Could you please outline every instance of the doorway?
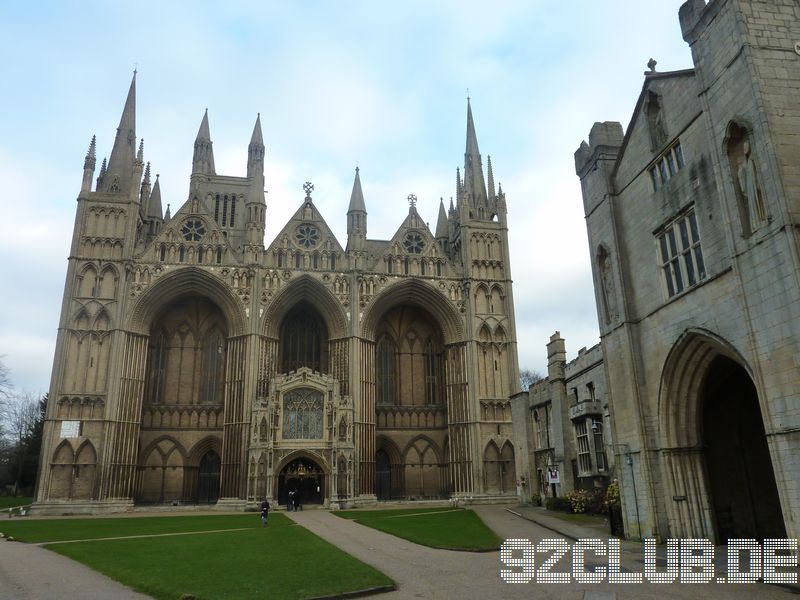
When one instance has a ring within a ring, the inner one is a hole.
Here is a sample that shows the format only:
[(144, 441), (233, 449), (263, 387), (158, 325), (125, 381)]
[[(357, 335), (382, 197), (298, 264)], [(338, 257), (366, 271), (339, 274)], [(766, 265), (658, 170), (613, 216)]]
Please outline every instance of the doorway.
[(732, 360), (719, 355), (710, 364), (702, 389), (702, 438), (718, 544), (733, 538), (786, 538), (786, 533), (773, 468), (755, 386), (744, 368)]
[(301, 504), (323, 504), (325, 496), (325, 476), (323, 471), (316, 462), (303, 456), (294, 460), (283, 467), (278, 478), (278, 504), (286, 504), (289, 492), (294, 491)]

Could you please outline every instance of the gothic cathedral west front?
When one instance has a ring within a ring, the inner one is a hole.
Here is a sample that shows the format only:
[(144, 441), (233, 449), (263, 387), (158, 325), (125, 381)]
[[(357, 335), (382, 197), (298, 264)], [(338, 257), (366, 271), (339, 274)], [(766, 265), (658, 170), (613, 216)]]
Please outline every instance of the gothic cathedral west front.
[(265, 148), (258, 118), (247, 150), (247, 177), (217, 175), (207, 113), (203, 118), (195, 143), (189, 196), (175, 214), (163, 213), (158, 175), (153, 180), (135, 131), (135, 73), (108, 161), (104, 159), (95, 181), (96, 142), (93, 137), (85, 162), (69, 258), (51, 382), (35, 507), (41, 512), (113, 512), (139, 505), (213, 504), (239, 510), (266, 497), (282, 504), (292, 489), (306, 502), (341, 508), (385, 500), (415, 500), (459, 497), (481, 502), (517, 494), (509, 398), (519, 384), (505, 196), (494, 184), (490, 158), (485, 176), (469, 103), (464, 171), (457, 174), (456, 204), (440, 205), (435, 233), (430, 231), (409, 195), (409, 211), (391, 240), (367, 238), (367, 206), (357, 168), (348, 209), (346, 247), (337, 240), (313, 202), (313, 184), (306, 183), (295, 215), (265, 247)]

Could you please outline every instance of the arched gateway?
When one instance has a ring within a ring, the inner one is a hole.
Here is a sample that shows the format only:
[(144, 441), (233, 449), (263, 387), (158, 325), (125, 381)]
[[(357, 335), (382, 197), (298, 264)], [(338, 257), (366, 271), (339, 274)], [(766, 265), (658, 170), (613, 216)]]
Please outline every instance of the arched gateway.
[(772, 461), (757, 390), (741, 356), (727, 343), (708, 332), (695, 331), (686, 333), (670, 354), (664, 374), (660, 415), (663, 448), (662, 453), (667, 485), (666, 506), (671, 536), (711, 538), (721, 543), (733, 538), (780, 538), (786, 535)]

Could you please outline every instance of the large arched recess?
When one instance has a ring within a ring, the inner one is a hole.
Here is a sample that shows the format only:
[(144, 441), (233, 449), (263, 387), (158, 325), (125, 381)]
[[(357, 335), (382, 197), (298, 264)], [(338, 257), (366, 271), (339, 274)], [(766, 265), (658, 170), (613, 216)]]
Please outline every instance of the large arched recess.
[(224, 282), (200, 268), (194, 267), (185, 267), (163, 276), (136, 299), (133, 305), (129, 322), (129, 329), (149, 336), (152, 320), (177, 300), (189, 296), (202, 296), (207, 298), (218, 306), (226, 318), (229, 328), (229, 337), (236, 337), (246, 333), (246, 318), (242, 306)]
[(264, 335), (274, 338), (278, 338), (280, 331), (281, 324), (289, 311), (301, 301), (305, 301), (316, 309), (325, 322), (328, 329), (329, 340), (341, 339), (347, 336), (347, 320), (340, 303), (328, 288), (318, 280), (309, 275), (301, 275), (284, 286), (276, 296), (265, 312), (261, 324), (261, 330)]
[[(768, 531), (774, 536), (776, 531), (785, 533), (765, 429), (764, 406), (760, 401), (751, 368), (734, 346), (712, 332), (702, 329), (689, 329), (680, 336), (667, 357), (662, 374), (659, 396), (658, 416), (666, 508), (671, 537), (709, 538), (722, 542), (731, 537), (765, 537), (759, 532)], [(727, 493), (726, 486), (732, 485), (731, 477), (747, 471), (747, 465), (733, 466), (736, 461), (748, 463), (751, 471), (756, 470), (767, 485), (753, 487), (744, 479), (738, 487), (752, 488), (740, 494)], [(728, 513), (768, 515), (758, 524), (746, 525), (740, 515), (734, 523)], [(718, 427), (723, 422), (729, 429)]]
[(430, 313), (442, 329), (445, 344), (451, 344), (463, 341), (463, 323), (461, 317), (447, 298), (439, 291), (430, 285), (417, 279), (408, 278), (389, 286), (381, 291), (374, 299), (363, 315), (362, 322), (362, 335), (368, 339), (375, 341), (378, 327), (381, 319), (386, 312), (395, 306), (408, 305), (419, 307)]

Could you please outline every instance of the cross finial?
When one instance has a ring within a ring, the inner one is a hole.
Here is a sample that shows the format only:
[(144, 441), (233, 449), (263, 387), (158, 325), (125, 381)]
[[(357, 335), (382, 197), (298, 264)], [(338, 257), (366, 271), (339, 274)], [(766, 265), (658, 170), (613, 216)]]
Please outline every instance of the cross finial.
[(655, 72), (656, 70), (655, 68), (657, 64), (656, 60), (652, 58), (650, 58), (649, 62), (648, 60), (647, 66), (650, 70), (650, 72)]
[(306, 195), (306, 199), (311, 199), (311, 193), (314, 189), (314, 185), (310, 182), (305, 182), (303, 185), (303, 190), (305, 191)]
[(409, 203), (411, 207), (415, 207), (417, 202), (417, 198), (415, 194), (411, 193), (413, 194), (409, 194), (407, 198)]
[(467, 88), (466, 91), (467, 96), (466, 98), (469, 103), (470, 100), (470, 95), (469, 88)]

